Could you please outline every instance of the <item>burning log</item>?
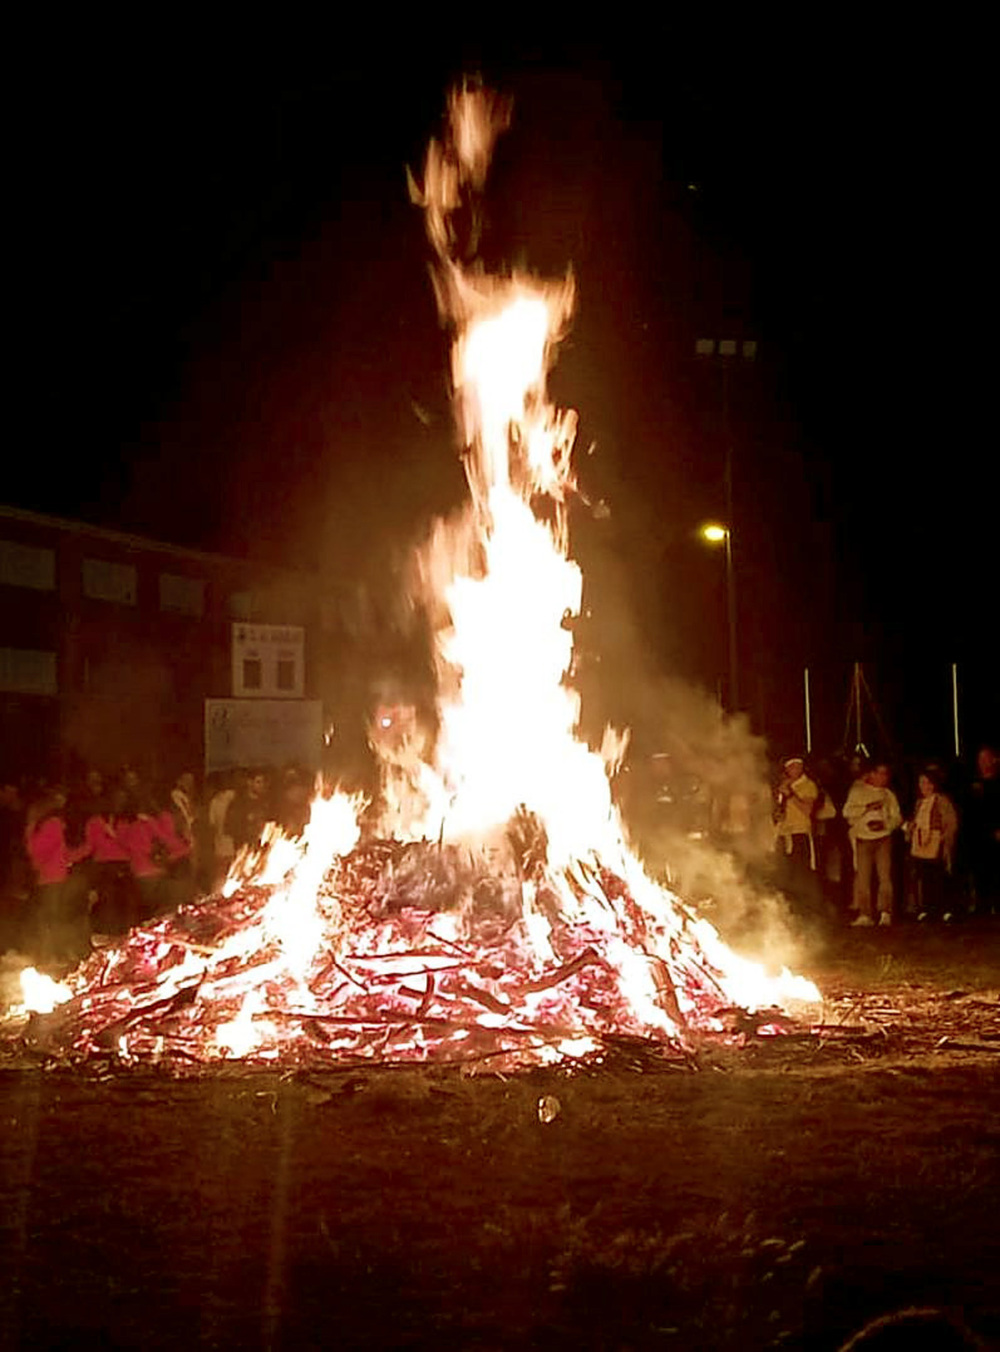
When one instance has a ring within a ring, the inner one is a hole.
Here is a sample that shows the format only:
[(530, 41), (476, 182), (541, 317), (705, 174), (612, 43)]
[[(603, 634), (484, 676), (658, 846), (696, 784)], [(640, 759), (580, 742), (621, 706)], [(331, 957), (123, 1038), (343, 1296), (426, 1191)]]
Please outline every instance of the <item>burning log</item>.
[(592, 963), (602, 964), (601, 956), (589, 945), (583, 952), (554, 971), (524, 985), (524, 991), (532, 993), (546, 990), (558, 985)]
[[(412, 845), (403, 853), (374, 841), (337, 860), (324, 881), (320, 909), (330, 916), (327, 943), (298, 977), (262, 921), (269, 907), (282, 904), (280, 888), (246, 887), (229, 897), (210, 897), (150, 927), (137, 928), (116, 948), (97, 952), (71, 977), (72, 997), (49, 1015), (35, 1017), (27, 1039), (37, 1050), (72, 1058), (118, 1051), (121, 1056), (209, 1063), (235, 1056), (264, 1065), (319, 1067), (370, 1061), (504, 1062), (513, 1066), (601, 1056), (611, 1039), (631, 1038), (668, 1056), (687, 1056), (691, 1029), (745, 1031), (703, 961), (671, 965), (653, 952), (642, 954), (659, 1012), (639, 1018), (622, 988), (621, 930), (565, 921), (551, 929), (552, 962), (539, 960), (522, 919), (497, 924), (492, 896), (483, 901), (483, 859), (446, 851), (449, 905), (443, 908), (437, 845)], [(604, 878), (601, 885), (626, 919), (633, 900), (624, 880)], [(398, 862), (405, 858), (406, 899), (417, 903), (421, 858), (430, 905), (400, 905)]]

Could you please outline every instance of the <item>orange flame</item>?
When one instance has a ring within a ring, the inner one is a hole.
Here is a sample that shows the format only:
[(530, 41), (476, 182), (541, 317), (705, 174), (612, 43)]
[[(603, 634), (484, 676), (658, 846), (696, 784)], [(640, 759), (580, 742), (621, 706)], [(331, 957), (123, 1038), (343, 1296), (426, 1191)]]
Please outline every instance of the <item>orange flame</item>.
[[(569, 554), (566, 503), (575, 486), (571, 464), (577, 414), (551, 407), (545, 380), (575, 305), (573, 278), (551, 283), (526, 274), (488, 276), (477, 263), (463, 264), (454, 215), (464, 207), (478, 239), (476, 192), (482, 188), (495, 140), (509, 122), (510, 106), (468, 85), (450, 97), (447, 135), (429, 148), (422, 189), (412, 193), (425, 208), (427, 233), (437, 255), (436, 292), (441, 319), (454, 330), (451, 374), (472, 502), (456, 520), (438, 523), (419, 559), (418, 596), (436, 622), (440, 734), (431, 767), (422, 762), (406, 783), (411, 802), (405, 814), (394, 804), (394, 822), (408, 815), (412, 834), (502, 847), (509, 820), (524, 807), (542, 823), (547, 841), (547, 867), (556, 881), (580, 861), (597, 859), (624, 878), (646, 911), (654, 949), (678, 933), (676, 899), (649, 879), (626, 844), (626, 833), (612, 799), (608, 773), (620, 759), (625, 743), (609, 729), (600, 756), (577, 737), (581, 704), (569, 681), (574, 646), (570, 623), (580, 612), (583, 576)], [(647, 960), (623, 942), (618, 956), (621, 976), (653, 1025), (663, 1022)], [(566, 911), (605, 929), (612, 923), (610, 909), (591, 879), (588, 885), (559, 887)], [(732, 955), (723, 965), (738, 1001), (742, 989), (781, 1000), (782, 989)], [(536, 949), (546, 947), (546, 925), (534, 914), (528, 889), (524, 900)], [(784, 988), (800, 999), (819, 998), (815, 988), (789, 976)], [(718, 955), (729, 954), (709, 925), (698, 922)]]
[[(573, 657), (572, 621), (581, 612), (582, 574), (569, 553), (567, 503), (575, 488), (571, 460), (577, 422), (575, 412), (555, 409), (547, 399), (546, 378), (574, 308), (573, 278), (550, 283), (523, 273), (489, 277), (478, 264), (466, 264), (454, 214), (467, 206), (473, 245), (478, 237), (477, 201), (496, 139), (510, 121), (509, 104), (468, 85), (451, 95), (446, 138), (429, 147), (422, 188), (410, 181), (436, 255), (436, 292), (441, 318), (453, 331), (452, 380), (471, 499), (456, 519), (438, 522), (416, 560), (415, 599), (428, 610), (435, 632), (440, 732), (432, 752), (415, 730), (379, 743), (385, 759), (383, 832), (405, 841), (427, 838), (475, 847), (521, 898), (522, 916), (510, 945), (527, 970), (517, 982), (518, 1019), (535, 1016), (560, 1028), (561, 1043), (542, 1038), (527, 1045), (535, 1061), (579, 1054), (596, 1045), (566, 989), (532, 977), (565, 959), (554, 942), (553, 898), (562, 923), (589, 928), (638, 1028), (673, 1038), (696, 998), (681, 980), (666, 999), (663, 974), (709, 966), (720, 998), (748, 1008), (820, 1000), (815, 985), (785, 970), (776, 978), (730, 951), (707, 920), (692, 921), (674, 895), (648, 877), (631, 849), (611, 791), (610, 778), (623, 755), (627, 736), (607, 729), (599, 753), (579, 738), (580, 699), (570, 682)], [(219, 1056), (277, 1057), (283, 1033), (266, 994), (268, 982), (283, 982), (286, 1016), (309, 1015), (316, 1001), (311, 980), (324, 947), (328, 962), (344, 959), (341, 902), (321, 885), (334, 863), (357, 845), (362, 800), (339, 793), (315, 800), (303, 840), (270, 839), (263, 861), (240, 860), (225, 889), (230, 896), (249, 880), (269, 889), (267, 901), (211, 951), (188, 944), (157, 980), (167, 994), (197, 984), (200, 999), (215, 1001), (214, 1050)], [(419, 922), (441, 957), (423, 957), (426, 990), (415, 994), (423, 1009), (434, 993), (434, 964), (455, 967), (454, 949), (469, 941), (462, 909)], [(351, 937), (353, 966), (401, 960), (406, 974), (411, 941), (385, 921)], [(476, 1024), (483, 1028), (506, 1026), (512, 993), (489, 961), (478, 976)], [(534, 856), (530, 866), (515, 844), (512, 823), (528, 823)], [(423, 1054), (425, 1034), (418, 1021), (395, 1050)], [(468, 1023), (441, 1034), (442, 1043), (458, 1043), (471, 1036)], [(362, 983), (345, 967), (345, 1008)], [(65, 998), (65, 992), (34, 991), (41, 1002)], [(164, 959), (179, 950), (163, 935)]]

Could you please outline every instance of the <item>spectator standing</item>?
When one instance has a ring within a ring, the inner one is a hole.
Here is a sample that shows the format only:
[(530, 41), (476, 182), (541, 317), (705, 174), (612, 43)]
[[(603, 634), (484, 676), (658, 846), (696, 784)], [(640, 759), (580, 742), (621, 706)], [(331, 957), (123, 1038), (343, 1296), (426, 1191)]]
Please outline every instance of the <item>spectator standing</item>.
[(278, 820), (283, 832), (293, 838), (301, 837), (309, 821), (311, 813), (309, 783), (305, 775), (294, 766), (290, 766), (284, 772)]
[(119, 782), (125, 794), (125, 811), (130, 817), (136, 814), (144, 797), (144, 790), (138, 772), (130, 764), (125, 764), (122, 768), (119, 778)]
[(160, 806), (149, 793), (140, 801), (138, 810), (129, 811), (119, 833), (129, 855), (130, 868), (139, 896), (140, 920), (152, 918), (168, 909), (173, 898), (168, 883), (168, 867), (187, 855), (190, 846), (175, 833), (171, 811)]
[(855, 870), (853, 901), (858, 914), (852, 924), (856, 926), (871, 926), (875, 923), (872, 910), (871, 882), (873, 869), (878, 879), (877, 904), (880, 926), (891, 925), (893, 917), (892, 836), (902, 823), (902, 815), (897, 798), (890, 786), (890, 770), (884, 762), (873, 765), (866, 775), (851, 786), (843, 810), (854, 852)]
[(259, 844), (264, 827), (270, 819), (270, 814), (267, 795), (267, 780), (263, 771), (255, 770), (250, 772), (230, 803), (225, 816), (225, 831), (232, 839), (236, 851), (246, 848), (254, 848)]
[(847, 793), (855, 785), (863, 782), (871, 767), (867, 758), (859, 752), (855, 752), (848, 759), (845, 766), (845, 776), (847, 787)]
[(134, 911), (128, 850), (120, 832), (126, 800), (124, 790), (119, 787), (104, 802), (97, 804), (85, 823), (85, 842), (90, 847), (89, 888), (88, 896), (92, 929), (105, 934), (118, 934), (129, 928)]
[(1000, 912), (1000, 758), (993, 746), (983, 746), (977, 754), (977, 775), (971, 786), (966, 821), (968, 856), (972, 879), (972, 898), (973, 910)]
[(105, 805), (104, 778), (100, 771), (92, 767), (86, 771), (81, 782), (70, 792), (64, 815), (68, 841), (74, 846), (79, 845), (85, 837), (86, 824), (90, 817), (102, 810)]
[(194, 776), (191, 772), (186, 771), (179, 775), (171, 794), (171, 801), (177, 834), (190, 841), (194, 842), (197, 811)]
[(829, 908), (835, 914), (840, 914), (840, 891), (845, 871), (842, 823), (833, 795), (836, 773), (830, 761), (822, 761), (817, 768), (814, 778), (818, 789), (818, 795), (812, 815), (817, 878)]
[(90, 810), (87, 815), (92, 815), (93, 811), (106, 804), (106, 786), (102, 772), (94, 767), (90, 767), (84, 778), (82, 800)]
[(30, 893), (30, 869), (25, 851), (25, 816), (19, 787), (15, 782), (0, 783), (0, 952), (20, 946), (26, 915), (26, 903)]
[(227, 828), (227, 815), (237, 793), (231, 775), (225, 775), (220, 780), (217, 788), (210, 798), (207, 813), (209, 834), (211, 839), (212, 867), (211, 877), (207, 879), (209, 890), (214, 892), (221, 888), (235, 857), (236, 849), (233, 839)]
[(955, 843), (958, 832), (958, 816), (951, 799), (941, 791), (941, 775), (936, 767), (928, 767), (920, 775), (918, 781), (918, 798), (913, 817), (905, 826), (910, 852), (907, 860), (909, 889), (908, 908), (921, 921), (927, 919), (951, 919), (947, 907), (947, 889), (953, 866)]
[(185, 856), (177, 858), (170, 868), (169, 885), (172, 906), (188, 904), (194, 898), (198, 856), (197, 808), (194, 775), (186, 770), (179, 776), (171, 793), (172, 824), (176, 836), (187, 844), (188, 851)]
[(44, 962), (77, 963), (90, 952), (87, 921), (86, 880), (73, 872), (74, 865), (88, 856), (91, 848), (85, 843), (72, 849), (67, 843), (65, 817), (66, 795), (59, 786), (46, 793), (31, 814), (25, 834), (25, 845), (36, 877), (35, 908), (40, 960)]
[(820, 794), (818, 785), (805, 773), (804, 760), (794, 755), (784, 762), (782, 779), (775, 792), (775, 824), (779, 857), (782, 861), (787, 890), (800, 904), (813, 912), (818, 907), (819, 891), (816, 875), (816, 851), (813, 833), (813, 818)]
[(835, 823), (828, 826), (828, 833), (832, 835), (839, 864), (839, 881), (835, 889), (838, 912), (855, 914), (854, 893), (855, 861), (854, 842), (843, 814), (843, 809), (851, 789), (855, 784), (863, 782), (865, 775), (870, 767), (868, 761), (858, 753), (847, 757), (842, 754), (835, 760), (831, 792), (836, 815)]

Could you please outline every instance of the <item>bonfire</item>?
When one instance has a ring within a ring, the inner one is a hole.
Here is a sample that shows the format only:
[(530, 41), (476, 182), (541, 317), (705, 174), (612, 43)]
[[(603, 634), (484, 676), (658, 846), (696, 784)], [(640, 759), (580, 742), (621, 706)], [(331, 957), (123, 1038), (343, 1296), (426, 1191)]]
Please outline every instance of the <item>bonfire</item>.
[(469, 256), (478, 231), (476, 208), (496, 139), (508, 125), (510, 106), (480, 88), (462, 87), (451, 96), (444, 137), (429, 146), (422, 183), (411, 182), (411, 195), (424, 209), (440, 317), (452, 336), (452, 382), (470, 496), (459, 515), (437, 522), (417, 556), (408, 585), (433, 634), (438, 687), (434, 744), (415, 737), (381, 745), (382, 791), (376, 828), (362, 833), (363, 800), (341, 791), (318, 794), (301, 840), (267, 834), (260, 850), (240, 862), (222, 891), (99, 950), (59, 987), (35, 977), (29, 1002), (51, 1008), (32, 1025), (32, 1039), (55, 1053), (205, 1063), (233, 1060), (293, 1068), (410, 1062), (457, 1063), (499, 1069), (600, 1058), (614, 1045), (637, 1040), (667, 1057), (684, 1054), (700, 1035), (725, 1035), (740, 1026), (776, 1031), (794, 1005), (820, 999), (813, 984), (784, 970), (775, 975), (728, 949), (714, 929), (644, 871), (613, 800), (612, 782), (628, 740), (609, 728), (597, 750), (579, 736), (580, 700), (572, 685), (573, 619), (581, 612), (582, 576), (570, 553), (567, 506), (576, 490), (572, 465), (576, 414), (555, 409), (547, 398), (546, 376), (575, 304), (573, 277), (547, 281), (525, 273), (489, 274)]

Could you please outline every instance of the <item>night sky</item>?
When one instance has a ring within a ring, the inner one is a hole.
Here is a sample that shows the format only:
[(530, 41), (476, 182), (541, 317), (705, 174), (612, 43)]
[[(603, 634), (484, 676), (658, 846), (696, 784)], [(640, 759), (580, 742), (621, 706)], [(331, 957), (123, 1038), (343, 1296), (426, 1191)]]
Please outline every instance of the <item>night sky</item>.
[(693, 358), (696, 337), (756, 338), (760, 358), (733, 371), (730, 388), (742, 661), (747, 699), (778, 739), (795, 738), (802, 665), (813, 667), (825, 742), (840, 740), (849, 661), (866, 659), (899, 742), (921, 753), (948, 749), (947, 663), (963, 662), (975, 735), (998, 735), (992, 654), (996, 596), (996, 439), (976, 414), (987, 388), (981, 304), (986, 254), (969, 184), (981, 111), (953, 53), (930, 40), (922, 59), (901, 61), (890, 36), (818, 45), (788, 33), (694, 40), (662, 25), (589, 43), (446, 40), (435, 50), (431, 15), (424, 36), (395, 33), (390, 53), (343, 29), (211, 36), (192, 31), (64, 34), (25, 100), (25, 210), (32, 303), (21, 435), (6, 460), (3, 501), (190, 545), (326, 570), (344, 586), (362, 577), (384, 587), (433, 512), (449, 509), (463, 491), (447, 393), (447, 340), (437, 324), (421, 215), (407, 200), (405, 166), (419, 173), (428, 136), (439, 133), (447, 85), (468, 70), (514, 96), (514, 126), (500, 142), (486, 198), (486, 256), (560, 274), (571, 264), (579, 282), (579, 312), (552, 381), (556, 399), (580, 409), (580, 475), (587, 498), (611, 504), (607, 519), (579, 506), (573, 526), (595, 613), (586, 643), (603, 652), (608, 671), (637, 634), (650, 670), (676, 670), (710, 685), (726, 668), (721, 560), (695, 541), (697, 523), (724, 511), (721, 371)]

